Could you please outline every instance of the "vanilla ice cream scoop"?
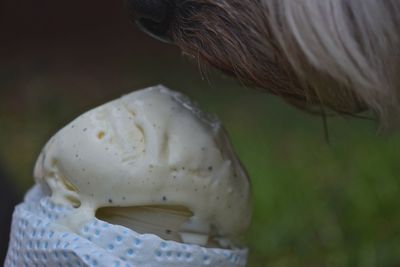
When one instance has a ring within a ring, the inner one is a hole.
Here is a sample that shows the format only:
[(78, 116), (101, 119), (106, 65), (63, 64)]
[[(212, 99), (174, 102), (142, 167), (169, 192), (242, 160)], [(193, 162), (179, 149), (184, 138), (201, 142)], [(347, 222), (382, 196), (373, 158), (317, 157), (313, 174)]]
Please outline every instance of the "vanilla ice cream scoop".
[(124, 225), (138, 232), (156, 234), (164, 238), (186, 243), (223, 247), (230, 246), (225, 241), (244, 232), (248, 228), (251, 216), (250, 199), (250, 183), (245, 171), (233, 151), (227, 136), (219, 121), (201, 111), (184, 96), (161, 86), (157, 86), (129, 94), (85, 113), (57, 133), (44, 148), (35, 166), (35, 178), (38, 183), (49, 187), (52, 201), (56, 203), (75, 206), (74, 211), (59, 223), (72, 230), (77, 229), (96, 216), (111, 223)]

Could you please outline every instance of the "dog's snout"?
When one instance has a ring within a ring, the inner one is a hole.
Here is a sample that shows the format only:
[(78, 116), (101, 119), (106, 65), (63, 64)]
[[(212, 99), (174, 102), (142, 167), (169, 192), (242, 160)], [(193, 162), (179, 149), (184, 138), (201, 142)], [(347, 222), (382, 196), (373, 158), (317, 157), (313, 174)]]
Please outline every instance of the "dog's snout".
[(171, 21), (173, 17), (174, 8), (171, 0), (127, 0), (127, 5), (130, 10), (131, 14), (131, 19), (135, 21), (142, 30), (153, 37), (166, 42), (170, 42), (170, 38), (168, 33), (170, 28)]

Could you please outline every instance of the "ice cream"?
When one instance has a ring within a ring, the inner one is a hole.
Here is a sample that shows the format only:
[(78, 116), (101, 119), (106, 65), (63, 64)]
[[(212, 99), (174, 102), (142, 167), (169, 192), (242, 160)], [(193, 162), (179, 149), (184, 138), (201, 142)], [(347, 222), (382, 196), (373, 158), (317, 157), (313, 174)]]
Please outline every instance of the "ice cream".
[(232, 248), (232, 240), (248, 228), (251, 216), (249, 179), (239, 160), (233, 151), (227, 136), (217, 119), (204, 113), (184, 96), (161, 86), (157, 86), (129, 94), (85, 113), (63, 128), (46, 144), (35, 166), (35, 178), (37, 183), (50, 189), (52, 201), (57, 204), (73, 206), (74, 211), (57, 222), (75, 233), (86, 223), (95, 217), (113, 224), (123, 225), (137, 232), (155, 234), (165, 239), (208, 247)]

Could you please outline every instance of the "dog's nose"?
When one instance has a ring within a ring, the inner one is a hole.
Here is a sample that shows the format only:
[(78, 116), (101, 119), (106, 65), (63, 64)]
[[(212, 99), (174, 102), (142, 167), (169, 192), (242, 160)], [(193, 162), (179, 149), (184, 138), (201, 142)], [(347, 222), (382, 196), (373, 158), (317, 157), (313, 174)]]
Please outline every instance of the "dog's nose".
[(168, 34), (174, 10), (172, 0), (127, 0), (127, 4), (131, 15), (131, 19), (136, 22), (141, 29), (148, 34), (155, 38), (165, 42), (171, 42), (170, 38)]

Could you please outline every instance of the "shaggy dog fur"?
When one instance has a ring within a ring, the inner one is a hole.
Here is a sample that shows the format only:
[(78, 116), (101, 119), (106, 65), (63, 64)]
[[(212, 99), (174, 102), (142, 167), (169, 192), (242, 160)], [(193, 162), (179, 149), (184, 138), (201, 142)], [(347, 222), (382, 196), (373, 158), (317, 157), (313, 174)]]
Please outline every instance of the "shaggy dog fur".
[[(365, 110), (371, 110), (385, 127), (400, 122), (400, 0), (151, 0), (146, 3), (148, 9), (163, 2), (169, 12), (150, 18), (155, 26), (162, 24), (165, 35), (181, 48), (183, 52), (199, 61), (209, 64), (228, 74), (236, 77), (249, 86), (260, 88), (279, 96), (298, 107), (319, 114), (325, 114), (329, 111), (345, 114), (356, 114)], [(135, 10), (133, 14), (141, 26), (151, 32), (148, 25), (143, 25)], [(130, 7), (134, 9), (140, 0), (129, 0)]]

